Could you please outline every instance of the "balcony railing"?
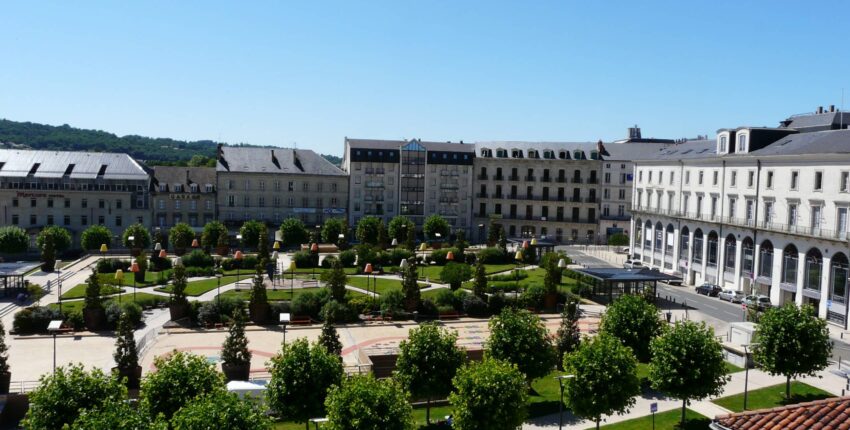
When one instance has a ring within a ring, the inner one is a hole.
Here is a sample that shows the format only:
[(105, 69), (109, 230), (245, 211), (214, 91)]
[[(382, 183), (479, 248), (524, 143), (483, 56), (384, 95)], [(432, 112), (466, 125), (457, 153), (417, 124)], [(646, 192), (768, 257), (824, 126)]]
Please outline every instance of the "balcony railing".
[(547, 176), (542, 176), (540, 180), (542, 182), (551, 182), (552, 180), (552, 178)]
[(504, 176), (499, 174), (495, 175), (494, 176), (493, 180), (504, 180)]
[(529, 176), (525, 176), (524, 179), (526, 181), (532, 181), (530, 182), (536, 181), (536, 177), (533, 175)]
[(519, 176), (517, 175), (510, 175), (509, 177), (508, 175), (508, 180), (513, 181), (517, 181), (519, 180)]
[(595, 197), (588, 197), (584, 200), (588, 203), (594, 203), (598, 202), (598, 199)]
[(484, 192), (486, 193), (477, 193), (476, 196), (478, 198), (488, 198), (488, 193)]
[(583, 182), (582, 178), (578, 177), (574, 177), (573, 179), (572, 177), (572, 183), (583, 183)]
[(486, 174), (479, 174), (478, 176), (477, 174), (477, 179), (482, 180), (486, 180), (490, 177)]
[(597, 178), (592, 177), (588, 179), (587, 183), (590, 184), (598, 184), (599, 182), (598, 178)]
[(561, 183), (568, 183), (568, 178), (566, 177), (560, 176), (556, 178), (556, 182)]

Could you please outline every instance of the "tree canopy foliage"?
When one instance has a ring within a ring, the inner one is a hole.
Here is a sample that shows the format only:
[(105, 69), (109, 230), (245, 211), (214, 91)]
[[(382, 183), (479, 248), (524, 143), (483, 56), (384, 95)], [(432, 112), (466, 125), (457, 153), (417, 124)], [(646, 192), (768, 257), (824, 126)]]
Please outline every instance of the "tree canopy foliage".
[(453, 381), (454, 390), (449, 397), (449, 401), (455, 413), (453, 427), (460, 430), (512, 430), (520, 427), (526, 415), (526, 406), (528, 399), (528, 388), (524, 376), (515, 365), (488, 357), (477, 363), (471, 363), (459, 370)]
[(4, 226), (0, 228), (0, 252), (11, 254), (23, 253), (29, 248), (29, 237), (23, 229), (17, 226)]
[(614, 301), (606, 310), (601, 323), (601, 329), (622, 341), (625, 346), (631, 347), (639, 361), (646, 362), (650, 357), (650, 341), (660, 334), (663, 323), (659, 317), (656, 307), (648, 302), (642, 297), (634, 295), (623, 295)]
[(412, 408), (402, 387), (393, 379), (376, 380), (372, 375), (357, 375), (344, 379), (340, 385), (333, 386), (329, 391), (325, 404), (329, 421), (324, 428), (328, 430), (382, 430), (386, 429), (405, 430), (410, 430), (414, 428)]
[(519, 310), (511, 308), (505, 308), (500, 315), (494, 317), (489, 321), (490, 335), (486, 345), (488, 356), (515, 364), (529, 381), (546, 375), (552, 370), (555, 364), (555, 352), (547, 329), (539, 317), (526, 310)]

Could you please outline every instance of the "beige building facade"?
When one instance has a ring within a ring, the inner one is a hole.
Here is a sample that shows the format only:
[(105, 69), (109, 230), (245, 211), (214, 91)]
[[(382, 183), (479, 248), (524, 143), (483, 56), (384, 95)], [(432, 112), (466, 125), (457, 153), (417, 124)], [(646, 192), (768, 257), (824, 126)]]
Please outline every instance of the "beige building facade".
[(197, 230), (201, 229), (206, 223), (216, 219), (216, 169), (212, 167), (194, 167), (154, 166), (153, 171), (152, 194), (153, 225), (154, 229), (167, 229), (179, 223), (186, 223)]

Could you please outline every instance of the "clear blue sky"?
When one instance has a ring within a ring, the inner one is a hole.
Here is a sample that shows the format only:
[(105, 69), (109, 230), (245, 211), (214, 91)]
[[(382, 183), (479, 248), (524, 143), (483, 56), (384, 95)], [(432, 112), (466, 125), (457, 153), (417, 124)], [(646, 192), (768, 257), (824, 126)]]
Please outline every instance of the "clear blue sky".
[(714, 133), (717, 128), (744, 125), (773, 125), (790, 114), (810, 111), (819, 105), (840, 104), (843, 86), (850, 109), (850, 52), (847, 48), (850, 2), (752, 1), (582, 2), (365, 1), (336, 2), (110, 1), (4, 2), (0, 14), (0, 117), (159, 137), (206, 139), (310, 148), (340, 155), (344, 136), (366, 138), (422, 138), (428, 140), (608, 140), (623, 137), (628, 126), (638, 123), (646, 136), (674, 138)]

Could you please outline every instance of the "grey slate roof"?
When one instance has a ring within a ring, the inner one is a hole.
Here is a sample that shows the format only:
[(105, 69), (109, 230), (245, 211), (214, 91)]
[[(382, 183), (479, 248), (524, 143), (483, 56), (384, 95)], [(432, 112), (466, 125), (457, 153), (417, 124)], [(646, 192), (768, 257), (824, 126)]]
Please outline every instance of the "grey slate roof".
[(761, 149), (752, 152), (748, 155), (755, 156), (788, 155), (823, 154), (846, 154), (850, 153), (850, 130), (835, 130), (793, 134), (779, 140)]
[[(386, 149), (398, 149), (414, 140), (392, 140), (370, 139), (362, 139), (346, 138), (346, 141), (351, 148)], [(471, 152), (474, 152), (475, 148), (473, 144), (424, 141), (416, 139), (416, 142), (420, 144), (429, 151)]]
[(312, 150), (283, 148), (232, 147), (227, 146), (222, 146), (216, 169), (219, 172), (281, 173), (311, 175), (345, 176), (347, 174)]
[(547, 150), (559, 151), (560, 150), (578, 150), (587, 151), (588, 157), (590, 151), (597, 149), (597, 142), (550, 142), (544, 141), (540, 142), (518, 141), (488, 141), (484, 142), (475, 142), (476, 149), (491, 149), (495, 151), (497, 149), (504, 149), (509, 151), (512, 149), (519, 149), (525, 151), (531, 149), (540, 151)]
[(689, 159), (712, 158), (717, 157), (716, 148), (716, 140), (712, 139), (708, 140), (694, 140), (667, 146), (657, 151), (645, 154), (633, 159), (636, 160), (644, 160), (648, 161), (657, 160), (680, 160)]
[(788, 122), (787, 128), (791, 128), (799, 130), (802, 132), (815, 131), (822, 131), (840, 127), (843, 124), (845, 128), (850, 122), (850, 113), (846, 112), (825, 112), (821, 114), (811, 114), (792, 116), (783, 122)]
[(205, 184), (216, 185), (216, 169), (212, 167), (189, 167), (167, 166), (154, 166), (153, 171), (154, 177), (153, 177), (155, 185), (162, 183), (167, 184), (171, 190), (174, 184), (181, 184), (185, 190), (189, 190), (189, 185), (193, 183), (198, 185), (203, 192)]
[(603, 145), (608, 155), (603, 156), (605, 160), (620, 161), (629, 161), (648, 158), (663, 150), (677, 146), (673, 144), (657, 143), (640, 143), (632, 142), (630, 143), (604, 143)]
[(71, 179), (96, 179), (102, 166), (106, 166), (102, 179), (111, 180), (148, 180), (148, 174), (133, 158), (126, 154), (113, 153), (34, 150), (0, 149), (0, 177), (27, 177), (36, 163), (40, 164), (32, 177), (39, 178), (62, 178), (71, 164), (75, 165), (68, 176)]

